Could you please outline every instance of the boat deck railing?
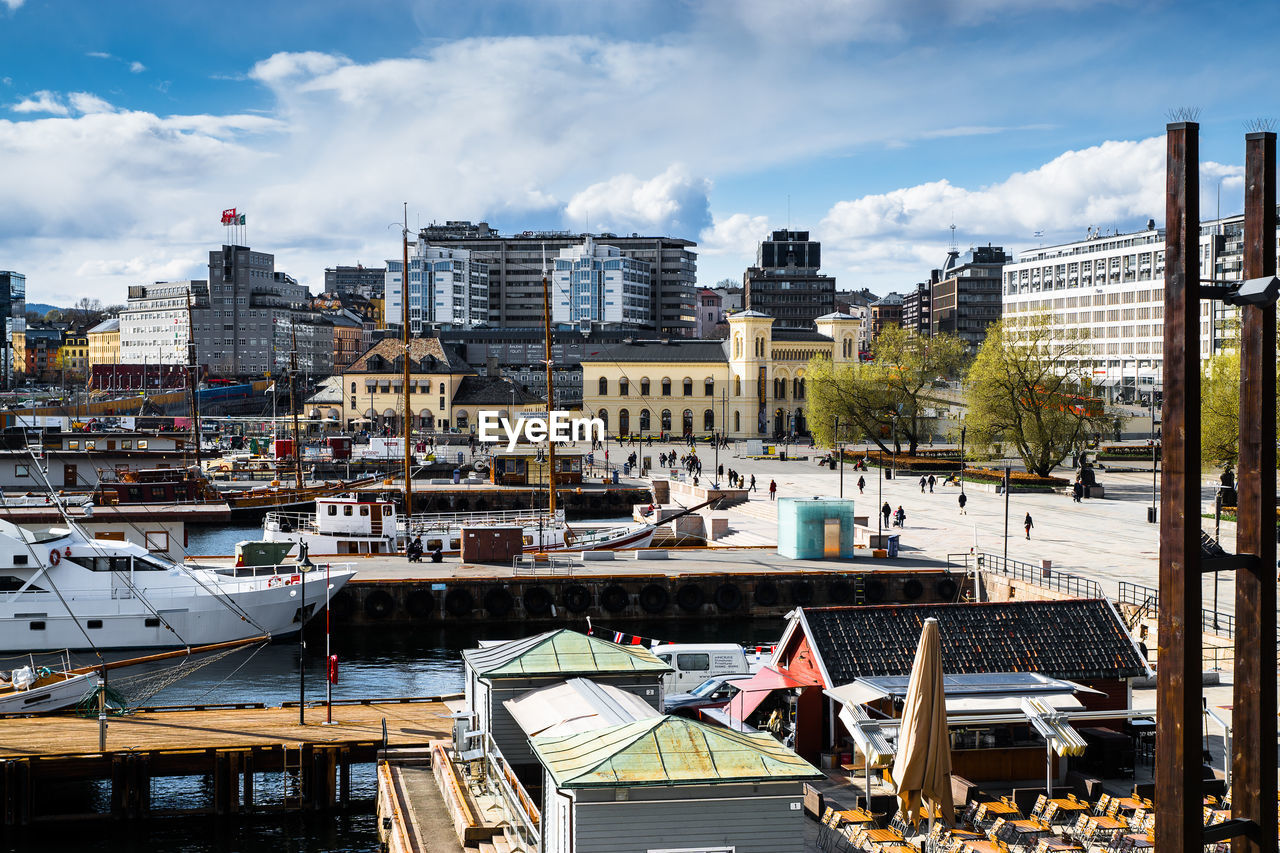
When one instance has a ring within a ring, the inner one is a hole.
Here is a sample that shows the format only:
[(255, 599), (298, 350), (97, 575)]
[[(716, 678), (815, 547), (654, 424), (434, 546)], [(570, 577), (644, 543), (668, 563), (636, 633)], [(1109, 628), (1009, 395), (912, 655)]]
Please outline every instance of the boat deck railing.
[(455, 528), (467, 525), (491, 525), (528, 526), (546, 525), (550, 523), (564, 523), (564, 510), (557, 510), (554, 517), (550, 517), (545, 511), (526, 509), (482, 512), (434, 513), (413, 515), (409, 522), (411, 529), (415, 531), (435, 530), (447, 528)]
[(290, 532), (319, 533), (315, 513), (280, 511), (271, 511), (266, 513), (264, 521), (264, 527), (273, 525), (282, 532)]

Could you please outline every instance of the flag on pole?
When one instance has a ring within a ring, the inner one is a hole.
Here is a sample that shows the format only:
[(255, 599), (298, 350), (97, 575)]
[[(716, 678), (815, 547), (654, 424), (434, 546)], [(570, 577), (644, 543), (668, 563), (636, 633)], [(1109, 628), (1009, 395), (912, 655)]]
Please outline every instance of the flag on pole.
[(228, 209), (224, 209), (222, 212), (221, 224), (226, 225), (232, 225), (239, 224), (236, 208), (232, 208)]
[(243, 226), (246, 224), (246, 217), (244, 214), (240, 214), (238, 218), (237, 224)]

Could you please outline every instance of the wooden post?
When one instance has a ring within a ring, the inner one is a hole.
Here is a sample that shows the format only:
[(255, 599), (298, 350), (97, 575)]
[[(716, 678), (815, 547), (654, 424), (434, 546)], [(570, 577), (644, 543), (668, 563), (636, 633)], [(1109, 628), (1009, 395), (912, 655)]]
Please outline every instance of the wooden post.
[[(1276, 647), (1276, 408), (1276, 306), (1242, 305), (1241, 310), (1241, 355), (1240, 438), (1238, 476), (1238, 517), (1236, 553), (1254, 555), (1258, 560), (1236, 570), (1236, 613), (1232, 759), (1233, 817), (1251, 820), (1257, 825), (1250, 834), (1233, 839), (1232, 853), (1260, 853), (1277, 850)], [(1259, 132), (1246, 135), (1246, 156), (1243, 279), (1274, 276), (1276, 271), (1276, 133)]]
[(249, 750), (245, 756), (243, 787), (243, 796), (244, 808), (246, 812), (251, 813), (255, 812), (254, 795), (254, 760), (255, 750)]
[(1156, 847), (1163, 853), (1190, 853), (1202, 850), (1201, 713), (1202, 679), (1200, 501), (1199, 240), (1198, 123), (1178, 122), (1167, 126), (1166, 243), (1163, 364), (1164, 414), (1161, 433), (1164, 464), (1161, 482), (1159, 652), (1157, 708), (1157, 753), (1155, 761)]

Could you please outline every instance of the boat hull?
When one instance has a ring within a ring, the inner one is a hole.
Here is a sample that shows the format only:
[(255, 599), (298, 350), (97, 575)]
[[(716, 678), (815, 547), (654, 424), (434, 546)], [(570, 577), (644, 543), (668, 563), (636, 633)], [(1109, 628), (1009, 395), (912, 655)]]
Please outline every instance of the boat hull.
[[(65, 607), (54, 593), (22, 594), (20, 603), (0, 602), (0, 651), (11, 652), (99, 649), (152, 649), (215, 644), (267, 634), (277, 638), (297, 632), (305, 587), (306, 619), (323, 610), (326, 602), (325, 574), (322, 568), (307, 573), (305, 585), (301, 574), (285, 574), (231, 581), (203, 579), (205, 584), (129, 589), (84, 592), (62, 589)], [(330, 596), (336, 592), (355, 572), (347, 567), (332, 572)]]
[(97, 675), (91, 673), (72, 676), (22, 691), (7, 691), (0, 694), (0, 716), (48, 712), (73, 707), (96, 687)]

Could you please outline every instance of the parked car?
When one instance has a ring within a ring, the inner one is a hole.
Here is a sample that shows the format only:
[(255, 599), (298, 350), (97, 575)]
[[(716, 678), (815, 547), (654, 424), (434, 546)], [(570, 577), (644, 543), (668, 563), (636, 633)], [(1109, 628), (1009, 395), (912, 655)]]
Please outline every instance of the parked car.
[(739, 675), (709, 678), (689, 692), (671, 694), (664, 696), (664, 712), (689, 715), (698, 710), (724, 707), (741, 691), (740, 684), (750, 680), (752, 675)]

